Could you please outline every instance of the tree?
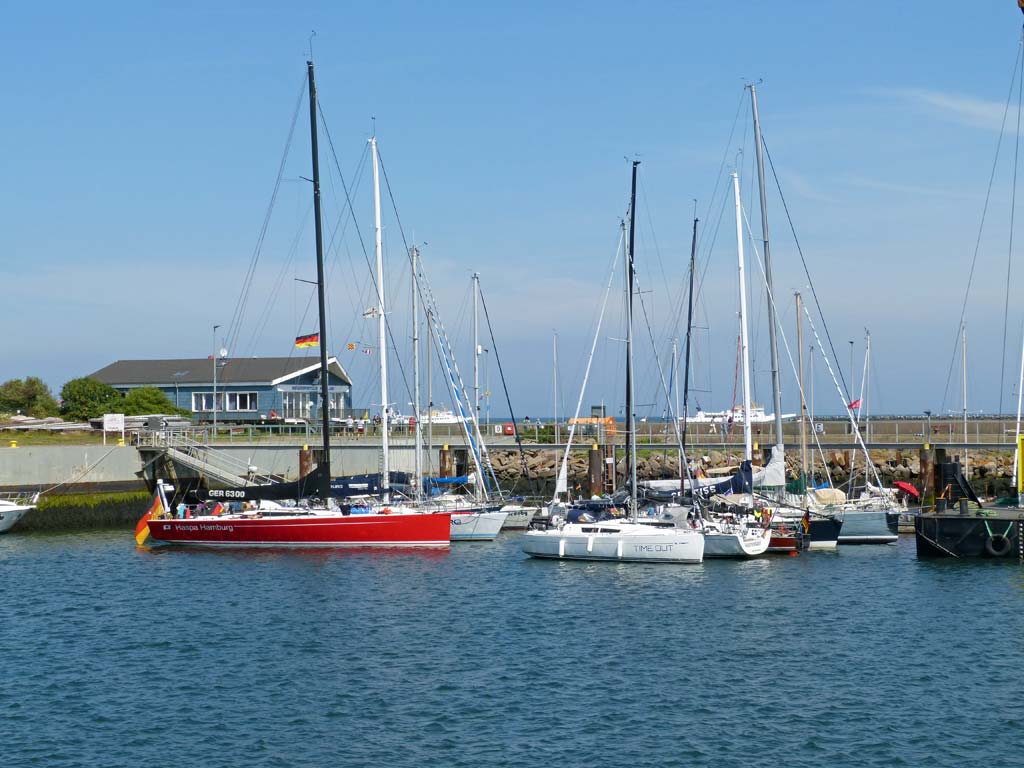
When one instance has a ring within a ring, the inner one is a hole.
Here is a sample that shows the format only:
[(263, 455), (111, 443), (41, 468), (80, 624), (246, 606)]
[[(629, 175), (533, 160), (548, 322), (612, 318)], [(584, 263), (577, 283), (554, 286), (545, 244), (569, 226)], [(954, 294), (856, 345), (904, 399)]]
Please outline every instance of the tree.
[(125, 415), (172, 414), (187, 414), (188, 412), (175, 407), (166, 394), (157, 387), (145, 386), (130, 390), (123, 399), (121, 406)]
[(0, 386), (0, 412), (13, 413), (17, 412), (38, 418), (43, 418), (57, 415), (59, 408), (57, 403), (46, 384), (37, 377), (28, 377), (23, 380), (13, 379), (6, 382)]
[(73, 420), (86, 420), (99, 417), (106, 413), (122, 413), (123, 399), (119, 392), (109, 385), (88, 377), (82, 377), (66, 382), (61, 391), (61, 396), (63, 401), (62, 414), (67, 418)]

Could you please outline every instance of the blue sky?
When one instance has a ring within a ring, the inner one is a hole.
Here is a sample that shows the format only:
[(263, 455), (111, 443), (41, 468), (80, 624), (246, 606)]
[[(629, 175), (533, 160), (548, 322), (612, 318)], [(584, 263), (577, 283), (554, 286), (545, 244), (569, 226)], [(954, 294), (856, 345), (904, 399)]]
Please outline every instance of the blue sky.
[[(0, 379), (39, 374), (53, 387), (122, 358), (206, 356), (214, 323), (228, 328), (265, 214), (304, 74), (311, 29), (322, 105), (364, 238), (373, 243), (369, 175), (354, 183), (374, 122), (406, 235), (423, 246), (424, 259), (465, 374), (469, 369), (467, 288), (472, 270), (479, 270), (517, 414), (552, 412), (551, 333), (559, 333), (562, 411), (574, 406), (598, 305), (627, 201), (630, 156), (642, 160), (637, 259), (660, 355), (667, 355), (688, 252), (694, 197), (708, 235), (717, 223), (727, 171), (738, 164), (747, 204), (756, 209), (745, 81), (758, 79), (763, 128), (846, 375), (851, 339), (860, 371), (865, 326), (873, 332), (872, 411), (913, 413), (961, 407), (957, 377), (946, 392), (946, 377), (1023, 19), (1013, 2), (737, 2), (544, 3), (308, 3), (299, 9), (271, 3), (214, 3), (5, 4), (0, 63), (3, 91), (0, 265), (5, 327)], [(303, 103), (248, 306), (231, 355), (288, 355), (294, 335), (311, 330), (304, 316), (313, 269), (308, 183), (308, 113)], [(997, 409), (1009, 230), (1013, 131), (1005, 137), (967, 313), (970, 409)], [(701, 240), (707, 262), (695, 361), (701, 403), (714, 410), (732, 405), (736, 336), (735, 237), (728, 207), (714, 249)], [(354, 374), (357, 403), (378, 403), (375, 357), (345, 352), (346, 342), (372, 343), (372, 331), (360, 317), (370, 294), (362, 251), (350, 226), (331, 254), (330, 346)], [(807, 287), (777, 194), (769, 197), (777, 291), (788, 337), (794, 338), (791, 294)], [(621, 311), (616, 306), (604, 331), (586, 404), (621, 400)], [(393, 334), (407, 348), (409, 276), (393, 211), (385, 219)], [(757, 400), (769, 401), (762, 289), (752, 282)], [(1014, 407), (1022, 318), (1011, 293), (1004, 411)], [(344, 212), (326, 143), (322, 140), (326, 218), (332, 227)], [(650, 343), (638, 351), (642, 403), (660, 412)], [(824, 376), (816, 378), (818, 410), (837, 411), (841, 405)], [(796, 408), (795, 385), (784, 377), (785, 411)], [(486, 372), (500, 414), (495, 363)], [(1014, 261), (1010, 285), (1019, 283), (1022, 267)], [(409, 394), (392, 390), (402, 411)]]

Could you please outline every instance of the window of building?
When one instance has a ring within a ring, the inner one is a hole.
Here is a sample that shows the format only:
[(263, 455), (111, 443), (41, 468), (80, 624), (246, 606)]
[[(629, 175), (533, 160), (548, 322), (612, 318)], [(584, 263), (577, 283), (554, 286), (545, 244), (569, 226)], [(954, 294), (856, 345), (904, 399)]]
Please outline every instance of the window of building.
[[(192, 412), (212, 412), (214, 409), (214, 396), (213, 392), (196, 392), (192, 394)], [(223, 410), (223, 393), (218, 392), (216, 396), (217, 410)]]
[(259, 408), (257, 407), (258, 397), (256, 392), (227, 392), (227, 411), (255, 411)]
[(284, 414), (284, 418), (303, 419), (310, 418), (311, 401), (309, 393), (301, 392), (282, 392), (282, 406)]

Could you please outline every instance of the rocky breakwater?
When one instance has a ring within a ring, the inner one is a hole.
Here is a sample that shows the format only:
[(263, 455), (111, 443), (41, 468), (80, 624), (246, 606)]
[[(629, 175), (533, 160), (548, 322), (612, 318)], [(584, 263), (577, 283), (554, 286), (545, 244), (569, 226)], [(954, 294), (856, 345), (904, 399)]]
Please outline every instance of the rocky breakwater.
[[(517, 493), (531, 493), (531, 488), (524, 472), (524, 464), (539, 493), (549, 493), (553, 488), (562, 453), (549, 449), (529, 449), (522, 456), (516, 451), (492, 451), (491, 456), (496, 475), (502, 486)], [(967, 456), (967, 473), (970, 481), (981, 496), (1002, 496), (1010, 492), (1013, 478), (1013, 453), (1005, 450), (977, 450)], [(920, 487), (920, 460), (918, 451), (871, 450), (870, 455), (883, 485), (889, 486), (896, 481), (905, 481)], [(813, 468), (816, 482), (825, 482), (828, 476), (836, 486), (848, 482), (851, 473), (863, 477), (864, 459), (861, 452), (835, 450), (816, 453)], [(641, 480), (672, 478), (679, 477), (679, 464), (676, 451), (639, 449), (637, 460), (637, 472)], [(728, 469), (737, 467), (742, 457), (740, 452), (715, 451), (690, 455), (691, 460), (706, 473), (726, 475)], [(570, 487), (587, 488), (588, 452), (582, 449), (571, 452), (568, 467), (568, 480)], [(787, 476), (794, 479), (799, 473), (799, 455), (791, 450), (786, 456)], [(617, 486), (624, 479), (628, 470), (621, 446), (616, 454)]]

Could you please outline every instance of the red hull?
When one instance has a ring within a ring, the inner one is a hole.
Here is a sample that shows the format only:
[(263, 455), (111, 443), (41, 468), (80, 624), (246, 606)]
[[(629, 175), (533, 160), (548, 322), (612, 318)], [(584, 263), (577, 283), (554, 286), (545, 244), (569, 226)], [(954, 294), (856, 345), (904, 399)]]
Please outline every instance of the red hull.
[(256, 547), (263, 546), (286, 547), (448, 547), (450, 540), (450, 514), (413, 514), (384, 515), (332, 515), (236, 517), (205, 517), (189, 519), (169, 519), (149, 520), (150, 537), (161, 542), (213, 546)]
[(770, 540), (768, 551), (782, 552), (787, 551), (798, 551), (799, 543), (795, 536), (773, 534)]

